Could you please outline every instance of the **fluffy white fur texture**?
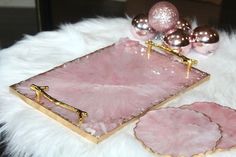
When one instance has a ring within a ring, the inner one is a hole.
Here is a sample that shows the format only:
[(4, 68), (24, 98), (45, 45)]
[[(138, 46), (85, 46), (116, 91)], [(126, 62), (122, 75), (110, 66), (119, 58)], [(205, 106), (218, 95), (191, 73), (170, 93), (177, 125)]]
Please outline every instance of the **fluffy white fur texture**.
[[(0, 131), (6, 133), (7, 152), (16, 157), (28, 157), (32, 155), (34, 157), (121, 157), (152, 157), (154, 155), (145, 149), (140, 142), (135, 139), (133, 132), (134, 123), (127, 126), (99, 144), (94, 144), (86, 140), (55, 121), (49, 118), (42, 113), (30, 107), (17, 97), (8, 92), (8, 87), (13, 84), (43, 72), (65, 62), (84, 55), (111, 44), (117, 41), (122, 37), (133, 37), (130, 33), (130, 19), (117, 18), (113, 19), (98, 18), (86, 20), (75, 24), (67, 24), (62, 26), (59, 30), (47, 32), (42, 32), (34, 36), (27, 36), (23, 39), (11, 47), (0, 51), (0, 122), (5, 124)], [(213, 101), (236, 109), (236, 35), (229, 36), (224, 32), (220, 32), (220, 45), (216, 52), (210, 56), (203, 56), (196, 53), (193, 50), (189, 56), (199, 59), (199, 63), (197, 67), (211, 74), (211, 79), (203, 84), (168, 103), (169, 106), (177, 106), (198, 101)], [(219, 152), (206, 156), (211, 157), (236, 157), (236, 151), (232, 150), (228, 151)]]

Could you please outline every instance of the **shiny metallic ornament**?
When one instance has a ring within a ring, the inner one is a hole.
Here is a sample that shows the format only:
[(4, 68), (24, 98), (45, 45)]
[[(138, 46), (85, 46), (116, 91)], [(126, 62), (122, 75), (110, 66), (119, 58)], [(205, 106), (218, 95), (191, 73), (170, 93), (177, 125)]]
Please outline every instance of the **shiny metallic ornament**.
[(184, 30), (178, 29), (177, 30), (169, 32), (170, 33), (166, 34), (163, 40), (165, 44), (169, 46), (171, 48), (178, 51), (182, 54), (186, 54), (190, 51), (191, 47), (190, 38), (190, 34), (186, 33)]
[(132, 26), (131, 31), (135, 38), (142, 40), (146, 40), (153, 39), (155, 37), (156, 33), (156, 31), (150, 26), (148, 22), (148, 18), (147, 15), (143, 14), (139, 14), (133, 18), (132, 21)]
[(175, 27), (178, 29), (179, 29), (189, 32), (192, 28), (191, 23), (190, 25), (189, 21), (185, 20), (187, 19), (180, 18), (177, 22)]
[(172, 3), (165, 1), (160, 1), (162, 2), (157, 2), (149, 11), (148, 17), (150, 25), (157, 31), (160, 32), (165, 32), (175, 27), (176, 23), (179, 19), (179, 13), (177, 9)]
[(196, 27), (193, 31), (192, 37), (193, 39), (193, 46), (196, 51), (203, 54), (208, 54), (214, 52), (217, 48), (219, 44), (219, 36), (218, 32), (214, 29), (208, 26), (198, 26), (200, 27)]

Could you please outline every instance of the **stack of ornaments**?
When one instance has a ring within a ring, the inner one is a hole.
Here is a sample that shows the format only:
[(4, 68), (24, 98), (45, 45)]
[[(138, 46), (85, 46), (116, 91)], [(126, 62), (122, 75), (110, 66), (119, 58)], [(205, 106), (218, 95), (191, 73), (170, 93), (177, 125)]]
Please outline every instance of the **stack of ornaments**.
[(192, 48), (197, 52), (205, 55), (213, 52), (217, 49), (219, 41), (219, 35), (217, 31), (211, 27), (205, 25), (199, 26), (193, 29), (190, 23), (186, 20), (182, 18), (179, 18), (179, 13), (176, 7), (172, 3), (165, 1), (160, 1), (152, 6), (148, 13), (148, 15), (144, 14), (139, 14), (132, 19), (132, 27), (131, 31), (135, 38), (142, 40), (151, 40), (155, 38), (160, 37), (163, 43), (167, 46), (175, 50), (182, 54), (186, 55), (190, 50)]

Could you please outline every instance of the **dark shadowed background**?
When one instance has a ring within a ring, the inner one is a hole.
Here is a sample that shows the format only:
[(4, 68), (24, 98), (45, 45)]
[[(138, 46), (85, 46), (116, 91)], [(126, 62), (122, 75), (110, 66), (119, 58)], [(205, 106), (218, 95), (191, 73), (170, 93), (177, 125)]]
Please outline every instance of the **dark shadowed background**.
[[(40, 31), (57, 29), (60, 24), (67, 23), (74, 23), (84, 19), (98, 16), (113, 17), (121, 17), (128, 16), (132, 17), (138, 13), (147, 12), (153, 4), (157, 2), (157, 0), (78, 0), (38, 0), (0, 0), (0, 47), (3, 48), (10, 46), (22, 38), (24, 34), (35, 34)], [(234, 20), (236, 13), (236, 7), (232, 5), (233, 1), (227, 0), (168, 0), (177, 6), (182, 17), (186, 17), (191, 19), (196, 18), (200, 24), (208, 24), (216, 27), (223, 28), (229, 31), (230, 29), (235, 27), (236, 20)], [(17, 4), (10, 4), (8, 3), (16, 1)]]

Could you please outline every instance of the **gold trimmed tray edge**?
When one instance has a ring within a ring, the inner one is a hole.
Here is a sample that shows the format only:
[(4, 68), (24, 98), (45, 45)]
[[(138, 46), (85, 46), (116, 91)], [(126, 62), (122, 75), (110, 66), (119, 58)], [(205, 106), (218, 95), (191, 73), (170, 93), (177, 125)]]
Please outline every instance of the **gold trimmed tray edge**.
[(99, 137), (96, 137), (81, 129), (77, 126), (73, 124), (69, 121), (58, 114), (53, 112), (40, 104), (34, 101), (22, 94), (17, 91), (15, 87), (18, 83), (14, 84), (9, 87), (10, 92), (19, 97), (25, 102), (29, 105), (45, 114), (56, 121), (60, 123), (65, 127), (77, 133), (83, 137), (87, 140), (89, 140), (97, 144), (115, 133), (130, 123), (135, 121), (139, 118), (145, 115), (148, 111), (162, 107), (168, 102), (174, 99), (180, 95), (183, 94), (189, 90), (194, 88), (201, 84), (210, 79), (210, 74), (206, 73), (207, 76), (203, 79), (197, 82), (183, 90), (177, 93), (173, 96), (171, 96), (165, 100), (159, 103), (148, 108), (137, 116), (135, 116), (124, 122), (114, 129)]

